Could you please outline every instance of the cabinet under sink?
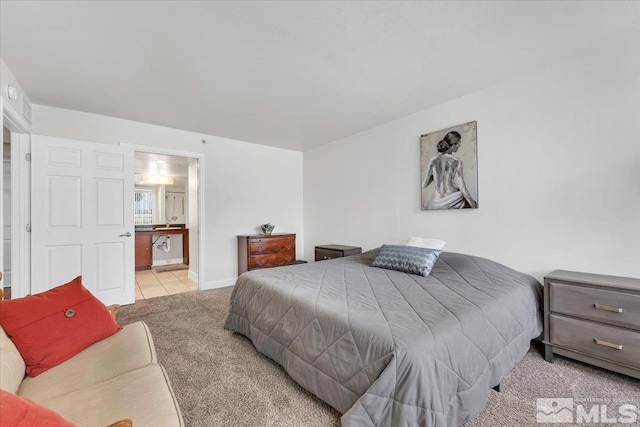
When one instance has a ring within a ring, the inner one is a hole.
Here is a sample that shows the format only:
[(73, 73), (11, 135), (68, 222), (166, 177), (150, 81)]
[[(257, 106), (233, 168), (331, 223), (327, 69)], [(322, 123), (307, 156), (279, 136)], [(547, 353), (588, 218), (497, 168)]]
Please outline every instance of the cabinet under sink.
[(163, 224), (156, 226), (136, 226), (135, 235), (135, 270), (150, 270), (153, 264), (153, 241), (155, 237), (163, 236), (182, 235), (182, 243), (183, 263), (189, 265), (189, 230), (182, 225), (172, 225), (167, 227)]

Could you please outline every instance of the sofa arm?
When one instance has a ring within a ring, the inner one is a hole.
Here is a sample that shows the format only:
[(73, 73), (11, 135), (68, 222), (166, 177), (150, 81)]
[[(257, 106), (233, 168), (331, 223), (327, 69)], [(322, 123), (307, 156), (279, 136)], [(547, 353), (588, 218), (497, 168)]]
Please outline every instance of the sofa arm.
[(133, 424), (132, 420), (128, 419), (122, 419), (124, 420), (120, 420), (106, 427), (131, 427), (134, 425)]
[(111, 313), (112, 316), (114, 320), (117, 320), (117, 314), (120, 307), (120, 305), (118, 304), (114, 304), (107, 307)]

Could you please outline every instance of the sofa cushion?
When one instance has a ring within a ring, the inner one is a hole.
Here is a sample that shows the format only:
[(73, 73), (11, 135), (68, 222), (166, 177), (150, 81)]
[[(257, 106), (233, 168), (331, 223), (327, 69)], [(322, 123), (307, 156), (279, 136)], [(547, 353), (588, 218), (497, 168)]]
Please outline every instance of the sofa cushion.
[(0, 328), (0, 389), (5, 390), (11, 393), (16, 393), (19, 388), (21, 383), (25, 376), (26, 365), (19, 352), (12, 341), (6, 334), (4, 329)]
[(0, 323), (19, 351), (27, 366), (27, 374), (34, 377), (72, 357), (90, 345), (116, 333), (120, 329), (108, 309), (83, 286), (80, 276), (68, 283), (38, 294), (13, 300), (0, 301)]
[(15, 427), (19, 426), (38, 427), (74, 427), (74, 425), (53, 411), (37, 404), (25, 398), (18, 396), (0, 389), (0, 424), (4, 427)]
[(139, 321), (126, 326), (118, 333), (90, 346), (72, 358), (34, 378), (30, 377), (25, 378), (17, 393), (38, 402), (75, 391), (113, 378), (117, 376), (157, 362), (155, 350), (150, 332), (144, 322)]
[(164, 369), (159, 364), (152, 364), (142, 368), (76, 391), (41, 402), (43, 406), (50, 408), (75, 424), (82, 426), (107, 426), (115, 419), (132, 419), (134, 427), (144, 427), (183, 426), (182, 417)]

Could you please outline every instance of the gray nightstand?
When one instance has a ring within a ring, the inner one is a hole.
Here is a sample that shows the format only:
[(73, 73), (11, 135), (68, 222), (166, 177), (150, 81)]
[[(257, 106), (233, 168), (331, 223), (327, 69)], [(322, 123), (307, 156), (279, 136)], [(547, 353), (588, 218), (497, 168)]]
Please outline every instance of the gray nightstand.
[(640, 279), (628, 278), (555, 270), (544, 278), (544, 328), (545, 360), (553, 362), (553, 354), (558, 354), (634, 377), (640, 379)]

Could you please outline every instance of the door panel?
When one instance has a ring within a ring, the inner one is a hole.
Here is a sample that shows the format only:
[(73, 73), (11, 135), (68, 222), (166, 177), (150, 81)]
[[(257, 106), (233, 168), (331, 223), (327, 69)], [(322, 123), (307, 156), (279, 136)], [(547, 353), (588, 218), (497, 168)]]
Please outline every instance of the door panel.
[(125, 254), (124, 242), (112, 242), (110, 243), (99, 243), (95, 245), (97, 259), (103, 261), (98, 263), (97, 280), (97, 291), (123, 291), (125, 272), (123, 263), (120, 262), (123, 258)]
[(81, 168), (82, 153), (80, 149), (76, 149), (57, 147), (50, 147), (47, 152), (46, 166), (57, 166), (69, 168)]
[(103, 170), (124, 171), (125, 163), (125, 159), (124, 155), (118, 154), (99, 152), (95, 154), (95, 159), (96, 169)]
[[(78, 244), (73, 245), (46, 245), (46, 260), (44, 264), (46, 267), (46, 275), (53, 286), (63, 284), (76, 277), (82, 274), (82, 246)], [(32, 293), (42, 292), (53, 287), (45, 282), (37, 280), (33, 282)], [(39, 265), (43, 266), (43, 264), (34, 263), (34, 265)]]
[[(124, 180), (102, 179), (96, 180), (97, 222), (98, 226), (124, 226), (125, 217), (124, 206), (125, 197), (124, 188)], [(133, 197), (132, 192), (129, 197)]]
[(82, 214), (81, 177), (57, 176), (48, 176), (48, 190), (45, 196), (47, 200), (47, 207), (49, 212), (48, 219), (48, 223), (50, 227), (69, 227), (80, 228)]
[(135, 301), (133, 219), (133, 153), (130, 148), (112, 145), (32, 135), (32, 293), (39, 292), (67, 282), (79, 275), (83, 275), (83, 285), (105, 304), (128, 304)]

